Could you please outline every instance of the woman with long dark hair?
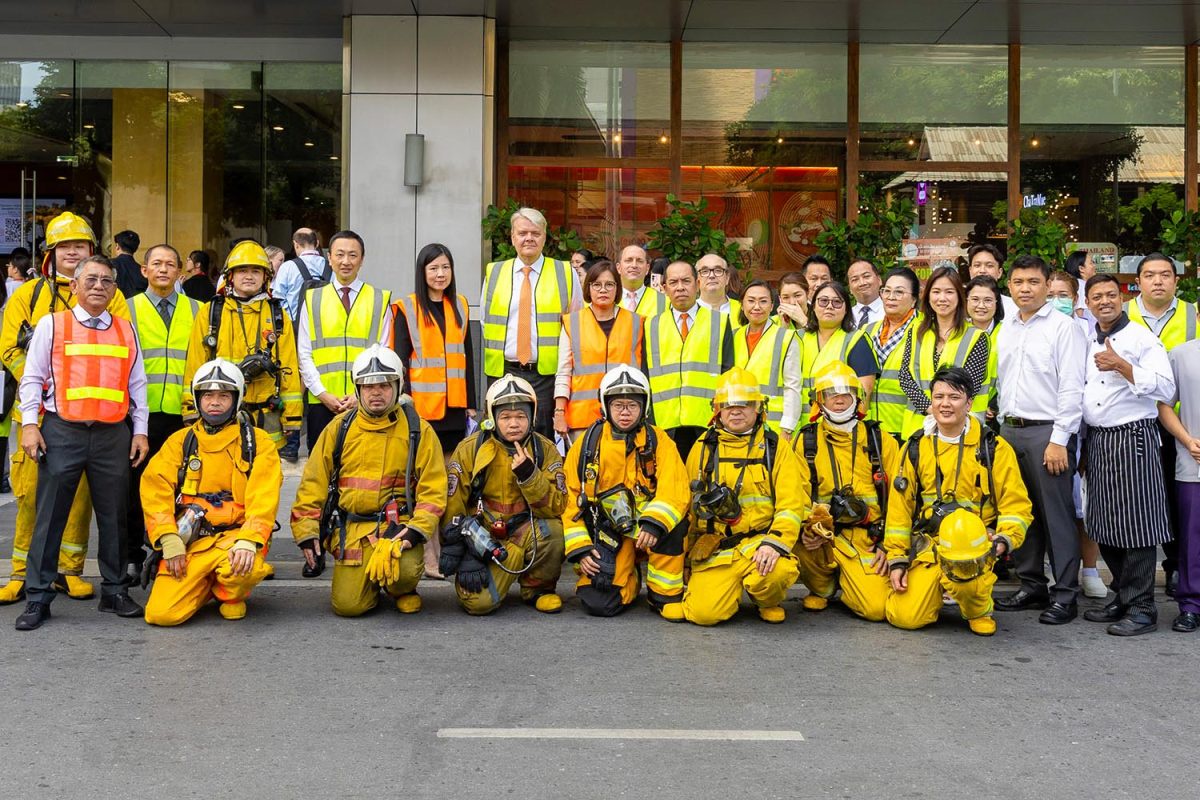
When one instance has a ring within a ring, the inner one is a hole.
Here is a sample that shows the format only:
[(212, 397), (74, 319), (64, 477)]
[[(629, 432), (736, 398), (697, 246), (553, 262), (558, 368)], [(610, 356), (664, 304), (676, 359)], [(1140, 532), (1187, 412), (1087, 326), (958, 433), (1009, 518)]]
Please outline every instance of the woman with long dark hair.
[(864, 400), (869, 403), (879, 371), (878, 361), (862, 330), (855, 330), (850, 312), (851, 296), (845, 286), (837, 281), (829, 281), (819, 284), (812, 294), (805, 335), (800, 338), (801, 372), (803, 383), (801, 403), (814, 403), (811, 392), (814, 375), (829, 363), (840, 361), (851, 367), (859, 378), (863, 390)]
[(987, 335), (968, 321), (965, 289), (957, 268), (947, 266), (934, 269), (923, 290), (920, 309), (921, 319), (906, 345), (900, 372), (900, 384), (909, 401), (902, 437), (906, 439), (922, 427), (930, 405), (929, 384), (939, 366), (964, 367), (974, 380), (975, 393), (971, 411), (982, 425), (985, 420), (989, 387), (987, 381), (990, 346)]

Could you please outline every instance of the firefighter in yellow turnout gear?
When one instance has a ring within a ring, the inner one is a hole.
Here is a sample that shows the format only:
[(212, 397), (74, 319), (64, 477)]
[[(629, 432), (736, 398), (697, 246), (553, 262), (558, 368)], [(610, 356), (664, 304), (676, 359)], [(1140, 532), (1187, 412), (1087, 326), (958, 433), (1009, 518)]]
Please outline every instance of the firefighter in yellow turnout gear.
[(883, 621), (889, 589), (887, 560), (882, 544), (891, 478), (898, 469), (899, 449), (893, 437), (881, 430), (878, 423), (864, 420), (865, 405), (860, 381), (854, 371), (842, 362), (833, 362), (814, 376), (814, 420), (792, 441), (797, 454), (808, 468), (814, 509), (805, 524), (797, 550), (800, 579), (810, 591), (802, 602), (806, 610), (822, 611), (841, 588), (842, 603), (855, 614), (870, 621)]
[[(202, 363), (219, 357), (237, 364), (245, 376), (246, 386), (243, 410), (248, 413), (256, 426), (266, 431), (278, 449), (284, 445), (286, 434), (299, 430), (302, 420), (303, 398), (293, 326), (281, 299), (269, 296), (269, 285), (274, 271), (264, 249), (253, 241), (244, 241), (234, 247), (225, 262), (225, 287), (212, 301), (200, 308), (193, 330), (184, 371), (184, 385), (188, 385)], [(184, 395), (182, 413), (185, 421), (193, 421), (199, 416), (191, 397)]]
[(339, 414), (321, 433), (307, 463), (290, 516), (293, 535), (313, 576), (323, 569), (326, 548), (334, 557), (331, 601), (334, 612), (341, 616), (359, 616), (375, 608), (382, 588), (402, 613), (418, 613), (423, 603), (415, 590), (423, 571), (424, 543), (437, 532), (447, 497), (447, 480), (442, 452), (436, 435), (400, 393), (403, 365), (394, 351), (375, 343), (356, 356), (351, 371), (359, 407)]
[(623, 365), (612, 368), (601, 381), (600, 396), (603, 419), (592, 424), (573, 444), (564, 465), (568, 499), (563, 515), (565, 558), (578, 566), (580, 574), (576, 592), (586, 612), (595, 616), (614, 616), (632, 605), (640, 591), (640, 563), (645, 563), (648, 602), (668, 621), (683, 621), (681, 602), (684, 587), (683, 524), (688, 505), (687, 476), (675, 445), (661, 429), (646, 422), (650, 393), (649, 381), (639, 369)]
[[(992, 595), (995, 575), (979, 555), (968, 556), (978, 543), (970, 525), (963, 524), (960, 509), (980, 519), (987, 542), (986, 554), (993, 559), (1022, 545), (1032, 517), (1031, 505), (1011, 445), (982, 427), (969, 415), (974, 387), (972, 377), (963, 368), (944, 366), (935, 373), (930, 386), (932, 404), (923, 432), (905, 445), (889, 502), (884, 544), (888, 559), (891, 588), (886, 604), (886, 619), (897, 628), (916, 629), (937, 621), (944, 590), (954, 599), (974, 634), (991, 636), (995, 631)], [(965, 569), (961, 561), (980, 558), (980, 568)]]
[(487, 418), (482, 429), (459, 444), (447, 466), (448, 500), (442, 519), (442, 548), (438, 565), (443, 576), (456, 575), (456, 591), (461, 608), (473, 615), (489, 614), (499, 607), (514, 581), (519, 582), (522, 599), (548, 614), (561, 610), (562, 601), (555, 591), (563, 560), (562, 514), (567, 502), (563, 460), (552, 442), (531, 429), (536, 415), (536, 393), (526, 380), (506, 375), (491, 385), (485, 399)]
[(140, 482), (148, 539), (162, 556), (144, 614), (148, 624), (172, 627), (188, 620), (211, 599), (218, 599), (220, 616), (232, 621), (246, 616), (246, 597), (268, 573), (264, 560), (275, 521), (282, 478), (279, 455), (266, 432), (254, 427), (239, 408), (245, 380), (236, 364), (220, 359), (202, 365), (193, 380), (191, 394), (202, 418), (186, 429), (172, 434), (149, 463)]
[[(43, 316), (75, 306), (77, 301), (69, 285), (79, 263), (95, 251), (96, 237), (86, 220), (70, 212), (63, 212), (46, 226), (46, 253), (40, 278), (24, 282), (10, 297), (5, 308), (0, 336), (0, 358), (19, 383), (23, 375), (27, 345), (33, 329)], [(23, 600), (26, 558), (33, 537), (38, 466), (18, 446), (11, 455), (11, 484), (18, 503), (14, 533), (11, 576), (7, 585), (0, 589), (0, 606)], [(64, 532), (59, 558), (59, 568), (64, 577), (57, 582), (58, 589), (78, 600), (93, 597), (94, 587), (81, 577), (87, 549), (91, 512), (91, 500), (85, 476), (80, 482)], [(118, 289), (108, 307), (110, 314), (129, 320), (129, 311), (125, 298)], [(14, 421), (20, 424), (18, 408), (13, 406)]]
[(802, 515), (809, 505), (807, 471), (788, 446), (766, 423), (766, 398), (752, 372), (736, 366), (719, 377), (712, 406), (717, 418), (691, 449), (686, 466), (692, 492), (687, 553), (691, 573), (683, 600), (684, 618), (699, 625), (714, 625), (734, 616), (744, 590), (750, 596), (764, 622), (778, 623), (786, 619), (782, 605), (787, 589), (798, 579), (797, 562), (791, 552), (799, 537)]

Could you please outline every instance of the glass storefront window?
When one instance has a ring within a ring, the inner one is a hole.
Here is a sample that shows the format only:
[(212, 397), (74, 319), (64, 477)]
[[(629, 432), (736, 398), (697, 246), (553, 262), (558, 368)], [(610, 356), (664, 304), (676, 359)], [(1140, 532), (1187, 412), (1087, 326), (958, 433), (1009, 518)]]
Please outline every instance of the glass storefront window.
[(994, 46), (861, 45), (860, 53), (860, 159), (865, 160), (889, 159), (947, 161), (982, 161), (1003, 162), (1007, 160), (1007, 47)]
[(1021, 181), (1024, 205), (1045, 207), (1068, 228), (1075, 241), (1115, 243), (1121, 257), (1155, 248), (1161, 216), (1183, 206), (1184, 165), (1183, 160), (1183, 49), (1163, 47), (1028, 47), (1022, 48), (1022, 148)]
[(515, 41), (509, 44), (508, 129), (510, 156), (666, 157), (669, 150), (670, 121), (669, 45), (664, 43)]
[(683, 47), (682, 100), (683, 159), (685, 164), (766, 166), (836, 166), (844, 158), (847, 103), (846, 47), (840, 44), (803, 46), (763, 43), (750, 47), (727, 43), (688, 42)]

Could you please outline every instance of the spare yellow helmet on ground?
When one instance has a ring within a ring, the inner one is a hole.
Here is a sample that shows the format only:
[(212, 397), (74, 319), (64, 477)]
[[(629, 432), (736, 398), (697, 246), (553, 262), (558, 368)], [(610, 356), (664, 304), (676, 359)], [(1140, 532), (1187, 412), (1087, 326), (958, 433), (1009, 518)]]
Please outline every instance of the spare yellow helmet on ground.
[(250, 267), (262, 269), (269, 280), (273, 275), (273, 269), (270, 260), (262, 246), (256, 242), (247, 240), (237, 243), (230, 252), (226, 260), (223, 271), (228, 276), (234, 269)]
[(981, 577), (991, 570), (996, 560), (995, 552), (982, 519), (970, 510), (960, 508), (947, 515), (938, 528), (936, 551), (939, 565), (944, 575), (952, 581), (959, 583), (965, 583)]
[(717, 411), (726, 406), (745, 406), (749, 405), (760, 406), (765, 400), (757, 379), (749, 370), (739, 367), (733, 367), (718, 378), (712, 407)]

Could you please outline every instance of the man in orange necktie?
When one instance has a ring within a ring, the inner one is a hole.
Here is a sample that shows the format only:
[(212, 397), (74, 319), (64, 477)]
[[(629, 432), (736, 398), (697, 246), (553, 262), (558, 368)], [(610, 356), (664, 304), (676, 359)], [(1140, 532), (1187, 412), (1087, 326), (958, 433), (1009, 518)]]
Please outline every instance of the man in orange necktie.
[(533, 208), (520, 208), (512, 217), (512, 242), (517, 258), (487, 264), (481, 305), (484, 309), (483, 332), (484, 369), (489, 385), (504, 374), (524, 378), (534, 389), (538, 399), (535, 426), (537, 432), (552, 439), (554, 435), (552, 424), (554, 380), (558, 365), (558, 345), (563, 315), (582, 308), (582, 296), (577, 277), (568, 263), (543, 256), (547, 224), (544, 216)]

